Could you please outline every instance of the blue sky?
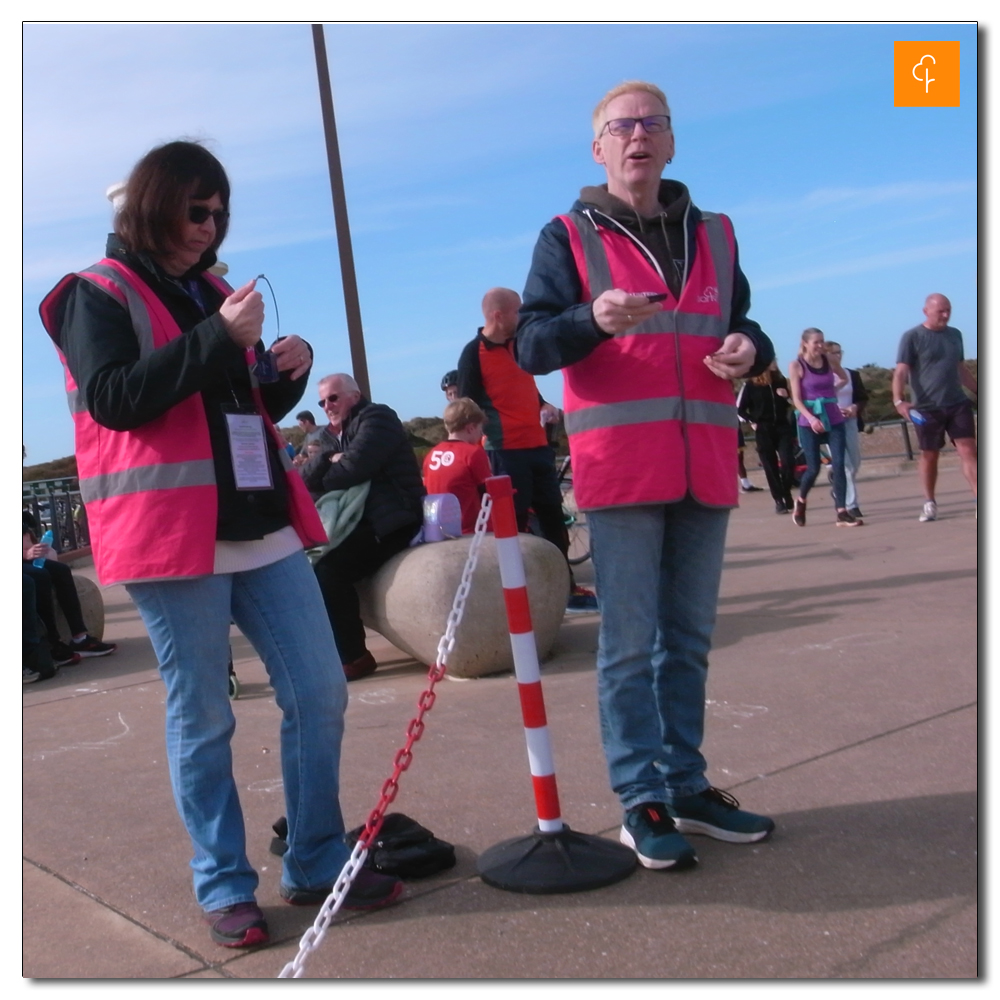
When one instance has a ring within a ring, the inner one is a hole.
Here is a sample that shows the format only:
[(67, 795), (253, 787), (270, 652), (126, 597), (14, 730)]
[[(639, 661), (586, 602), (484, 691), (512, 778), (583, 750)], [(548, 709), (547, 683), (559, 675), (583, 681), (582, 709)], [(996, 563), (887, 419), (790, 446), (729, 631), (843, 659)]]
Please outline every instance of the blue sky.
[[(932, 290), (948, 294), (970, 358), (977, 351), (977, 41), (975, 25), (666, 25), (328, 25), (326, 31), (373, 394), (407, 418), (441, 412), (439, 381), (479, 326), (481, 294), (494, 284), (522, 289), (537, 232), (554, 215), (568, 208), (582, 186), (604, 180), (590, 153), (590, 112), (603, 92), (625, 78), (649, 78), (668, 92), (678, 152), (666, 175), (687, 183), (698, 206), (732, 216), (753, 295), (752, 315), (774, 339), (783, 367), (794, 353), (802, 328), (816, 325), (845, 346), (847, 364), (893, 364), (899, 334), (920, 321), (922, 300)], [(72, 426), (65, 404), (60, 366), (36, 315), (39, 300), (62, 275), (100, 259), (111, 218), (104, 192), (152, 145), (180, 137), (203, 138), (228, 168), (233, 186), (231, 235), (221, 251), (234, 285), (264, 271), (275, 288), (283, 333), (298, 333), (314, 345), (316, 367), (303, 403), (314, 403), (318, 375), (350, 366), (309, 25), (191, 25), (35, 24), (24, 27), (23, 436), (32, 463), (73, 453)], [(961, 40), (961, 108), (893, 108), (893, 40)], [(561, 376), (538, 380), (547, 398), (561, 402)], [(276, 333), (273, 308), (264, 332)]]

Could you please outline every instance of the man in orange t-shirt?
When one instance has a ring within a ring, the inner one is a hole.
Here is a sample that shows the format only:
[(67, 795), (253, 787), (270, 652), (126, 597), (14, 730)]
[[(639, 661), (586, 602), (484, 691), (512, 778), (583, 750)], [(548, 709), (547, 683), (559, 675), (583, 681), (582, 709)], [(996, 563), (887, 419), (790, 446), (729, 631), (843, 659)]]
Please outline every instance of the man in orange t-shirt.
[(425, 458), (423, 466), (423, 479), (428, 495), (450, 493), (457, 497), (461, 506), (463, 534), (472, 534), (481, 505), (485, 482), (492, 474), (489, 460), (481, 444), (486, 415), (475, 402), (467, 398), (460, 398), (449, 403), (444, 412), (444, 425), (449, 434), (448, 439), (434, 447)]
[(548, 442), (543, 420), (558, 420), (558, 410), (541, 398), (533, 377), (517, 365), (514, 339), (521, 297), (511, 289), (493, 288), (484, 295), (482, 306), (485, 321), (476, 338), (463, 348), (458, 367), (458, 387), (461, 396), (472, 399), (485, 413), (485, 447), (494, 475), (507, 475), (511, 478), (519, 530), (528, 531), (529, 511), (534, 510), (543, 535), (565, 554), (569, 547), (562, 512), (562, 498), (555, 469), (554, 453)]
[[(486, 292), (482, 304), (484, 325), (462, 351), (458, 366), (458, 388), (462, 396), (473, 399), (485, 412), (485, 446), (494, 475), (509, 475), (515, 493), (514, 502), (519, 531), (528, 531), (530, 512), (535, 513), (542, 535), (567, 557), (569, 545), (562, 505), (562, 495), (555, 467), (555, 456), (544, 425), (559, 420), (558, 410), (541, 398), (532, 375), (518, 366), (515, 342), (521, 298), (514, 290), (497, 287)], [(599, 610), (594, 593), (576, 585), (570, 569), (571, 589), (566, 611), (589, 612)]]

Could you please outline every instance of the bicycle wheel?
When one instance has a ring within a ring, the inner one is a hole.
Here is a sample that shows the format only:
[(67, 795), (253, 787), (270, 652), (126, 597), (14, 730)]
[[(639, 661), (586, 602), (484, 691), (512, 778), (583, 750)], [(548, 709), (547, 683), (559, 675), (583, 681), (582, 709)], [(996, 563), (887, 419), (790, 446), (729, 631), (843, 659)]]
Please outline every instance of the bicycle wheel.
[(235, 672), (231, 657), (228, 667), (229, 674), (228, 678), (229, 698), (234, 701), (240, 698), (241, 686), (238, 678)]
[(568, 559), (571, 566), (579, 565), (590, 558), (589, 532), (586, 521), (586, 514), (576, 508), (575, 501), (570, 483), (569, 489), (565, 490), (563, 496), (563, 514), (569, 540)]

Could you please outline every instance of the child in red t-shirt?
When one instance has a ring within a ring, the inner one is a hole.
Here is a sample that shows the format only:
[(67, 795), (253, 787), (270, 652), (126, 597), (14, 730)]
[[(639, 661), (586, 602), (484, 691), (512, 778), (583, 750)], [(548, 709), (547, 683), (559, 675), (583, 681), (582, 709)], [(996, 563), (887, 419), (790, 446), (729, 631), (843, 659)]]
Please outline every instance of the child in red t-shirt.
[(444, 425), (449, 434), (448, 440), (435, 446), (426, 456), (423, 465), (423, 481), (428, 494), (454, 494), (460, 502), (463, 534), (472, 533), (480, 509), (485, 480), (492, 475), (489, 460), (480, 442), (486, 417), (481, 408), (470, 398), (460, 398), (449, 403), (444, 412)]

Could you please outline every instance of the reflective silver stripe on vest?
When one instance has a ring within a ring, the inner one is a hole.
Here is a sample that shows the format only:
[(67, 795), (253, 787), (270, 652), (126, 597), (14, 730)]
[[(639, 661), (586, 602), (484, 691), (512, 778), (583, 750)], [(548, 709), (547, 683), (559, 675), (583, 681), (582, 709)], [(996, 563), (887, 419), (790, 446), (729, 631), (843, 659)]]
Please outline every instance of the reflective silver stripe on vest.
[(569, 435), (597, 429), (629, 425), (682, 419), (688, 424), (706, 424), (731, 428), (736, 428), (738, 420), (735, 404), (696, 400), (683, 400), (678, 397), (663, 397), (654, 399), (636, 400), (591, 406), (581, 410), (566, 412), (564, 418), (566, 430)]
[[(733, 284), (733, 276), (728, 244), (722, 222), (717, 214), (705, 212), (702, 217), (706, 230), (717, 283), (721, 317), (697, 313), (664, 310), (639, 324), (613, 336), (620, 337), (641, 334), (676, 333), (684, 335), (724, 338), (729, 329)], [(591, 298), (595, 299), (605, 291), (613, 288), (607, 253), (598, 229), (591, 218), (573, 211), (568, 217), (574, 224), (579, 234), (584, 253)]]
[(81, 497), (86, 502), (108, 499), (112, 497), (155, 490), (167, 490), (184, 487), (216, 485), (213, 459), (204, 459), (185, 462), (142, 466), (115, 473), (104, 474), (80, 480)]
[(723, 224), (717, 213), (704, 212), (701, 217), (705, 225), (718, 286), (718, 302), (724, 331), (728, 333), (730, 328), (733, 288), (733, 261), (730, 254), (728, 242)]
[(580, 236), (586, 264), (591, 301), (604, 292), (613, 288), (609, 264), (604, 246), (598, 229), (590, 218), (573, 211), (568, 217), (572, 220)]
[[(139, 344), (140, 358), (148, 356), (154, 349), (152, 322), (147, 308), (141, 296), (121, 274), (118, 270), (109, 265), (96, 264), (79, 273), (79, 277), (87, 279), (90, 274), (96, 274), (108, 279), (120, 290), (125, 300), (130, 319)], [(97, 282), (90, 282), (106, 293), (106, 289)]]
[(71, 415), (79, 413), (87, 412), (87, 408), (80, 392), (78, 388), (71, 390), (67, 390), (67, 401)]
[(680, 312), (674, 313), (663, 309), (661, 312), (622, 333), (615, 334), (619, 337), (640, 334), (670, 334), (677, 333), (694, 336), (713, 337), (719, 339), (724, 337), (719, 316), (696, 313)]

